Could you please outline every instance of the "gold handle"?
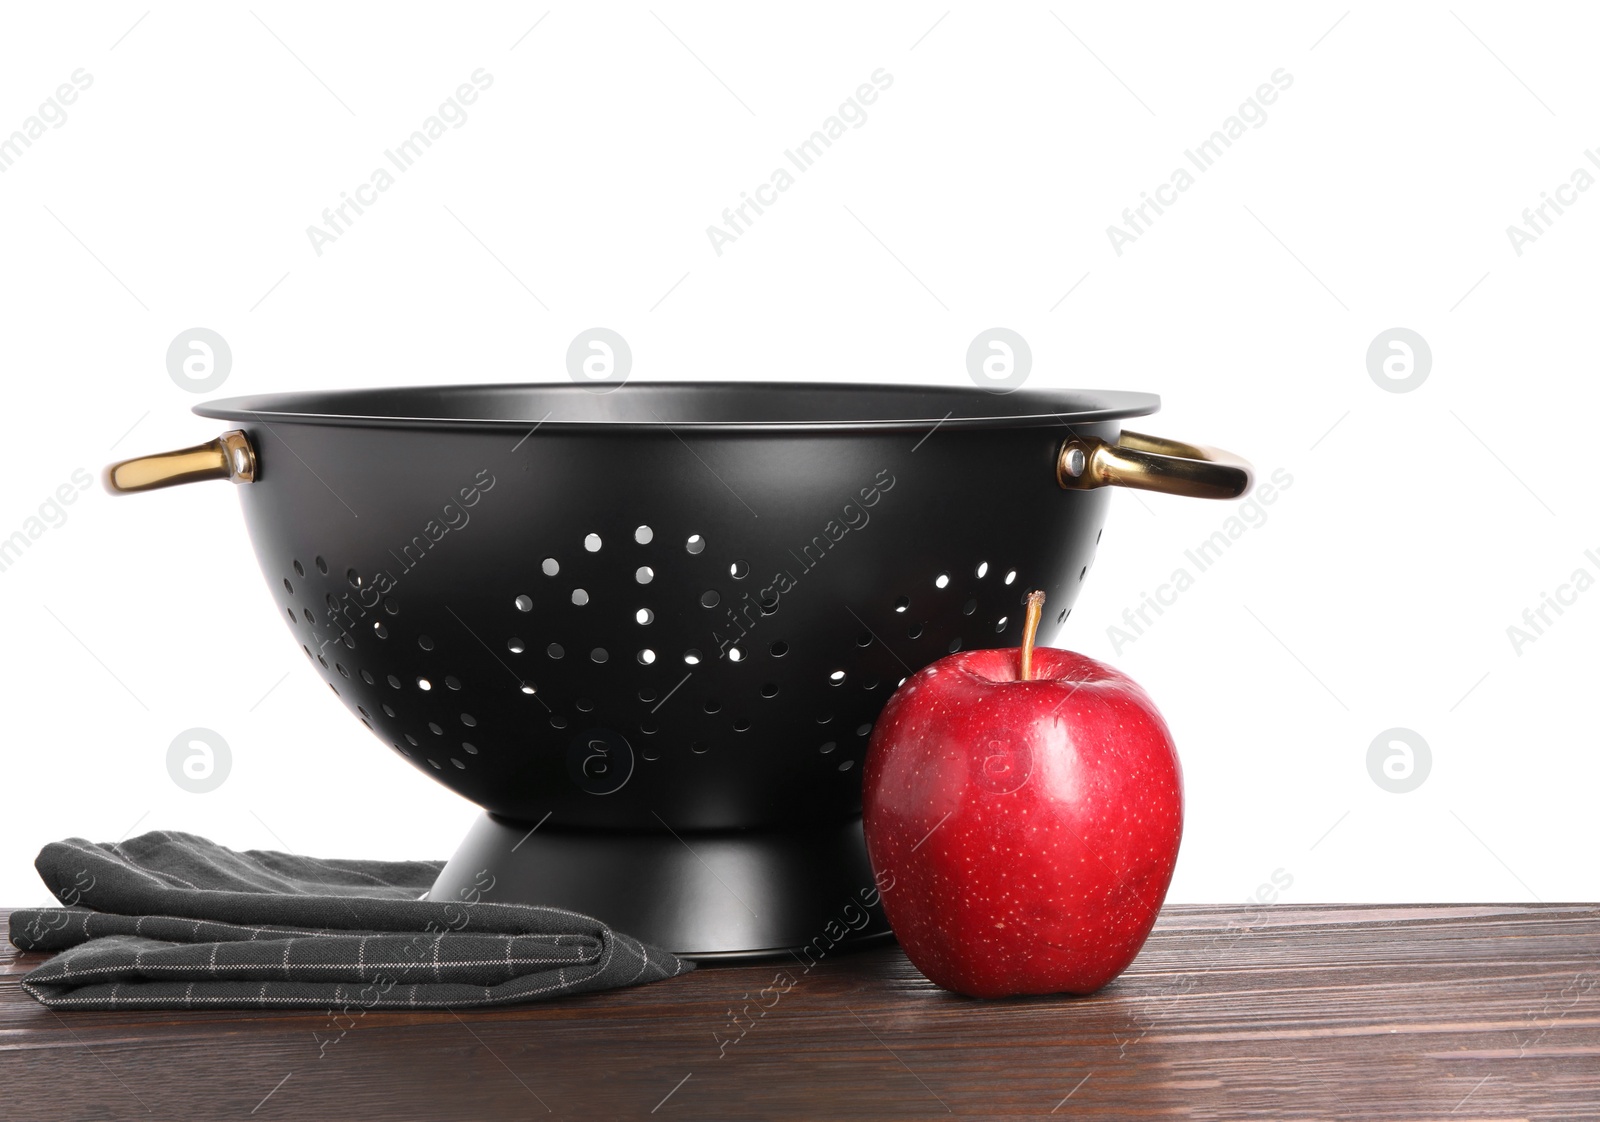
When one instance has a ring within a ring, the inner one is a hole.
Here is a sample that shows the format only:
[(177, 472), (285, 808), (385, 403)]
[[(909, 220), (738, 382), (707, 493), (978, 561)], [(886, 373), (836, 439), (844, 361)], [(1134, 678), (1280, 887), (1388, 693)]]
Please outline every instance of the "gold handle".
[(106, 468), (103, 477), (105, 488), (113, 494), (126, 494), (211, 479), (227, 479), (236, 483), (254, 482), (257, 472), (256, 454), (245, 433), (240, 430), (230, 430), (212, 441), (194, 447), (121, 461)]
[(1200, 498), (1235, 499), (1249, 492), (1254, 474), (1249, 462), (1224, 451), (1124, 430), (1114, 446), (1098, 438), (1071, 437), (1063, 443), (1057, 459), (1057, 481), (1063, 489), (1093, 489), (1107, 484)]

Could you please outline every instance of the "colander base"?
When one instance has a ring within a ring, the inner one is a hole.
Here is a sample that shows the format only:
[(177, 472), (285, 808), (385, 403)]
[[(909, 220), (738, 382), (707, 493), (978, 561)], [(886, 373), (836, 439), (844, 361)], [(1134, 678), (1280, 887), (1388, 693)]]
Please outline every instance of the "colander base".
[(476, 901), (547, 905), (590, 915), (639, 940), (693, 959), (798, 957), (802, 964), (891, 937), (867, 857), (859, 818), (785, 830), (703, 831), (621, 831), (566, 828), (507, 820), (485, 813), (477, 820), (436, 881), (428, 898), (437, 901)]

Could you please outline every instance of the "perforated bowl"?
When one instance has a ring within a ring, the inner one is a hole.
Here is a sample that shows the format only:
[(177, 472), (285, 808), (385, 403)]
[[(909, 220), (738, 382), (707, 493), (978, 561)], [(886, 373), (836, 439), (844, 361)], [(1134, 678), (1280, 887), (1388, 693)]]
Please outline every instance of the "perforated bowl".
[(210, 445), (114, 465), (107, 484), (123, 492), (211, 477), (236, 480), (256, 553), (284, 620), (311, 666), (389, 752), (503, 819), (561, 827), (680, 832), (832, 826), (860, 815), (860, 765), (874, 719), (901, 679), (956, 649), (1016, 645), (1027, 590), (1047, 592), (1049, 633), (1066, 622), (1101, 535), (1109, 483), (1231, 497), (1249, 486), (1249, 469), (1201, 449), (1121, 432), (1120, 421), (1156, 410), (1154, 395), (1079, 391), (1011, 393), (925, 387), (652, 383), (597, 394), (577, 385), (476, 386), (303, 393), (223, 400), (194, 410), (239, 426)]

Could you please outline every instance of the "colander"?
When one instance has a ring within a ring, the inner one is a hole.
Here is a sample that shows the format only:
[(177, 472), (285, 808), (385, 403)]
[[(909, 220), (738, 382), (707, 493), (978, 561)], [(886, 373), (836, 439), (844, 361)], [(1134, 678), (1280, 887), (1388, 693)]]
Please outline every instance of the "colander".
[(1120, 421), (1156, 411), (1156, 396), (1119, 391), (1014, 391), (878, 385), (629, 383), (602, 394), (585, 385), (491, 385), (292, 393), (218, 400), (194, 411), (238, 426), (200, 447), (126, 461), (106, 469), (109, 489), (128, 493), (213, 477), (236, 481), (255, 551), (282, 618), (314, 671), (394, 756), (486, 810), (431, 894), (547, 903), (593, 914), (642, 939), (689, 955), (746, 954), (812, 945), (849, 903), (868, 918), (840, 928), (853, 941), (883, 930), (859, 831), (861, 763), (875, 717), (900, 680), (954, 650), (1017, 644), (1027, 591), (1044, 589), (1050, 609), (1045, 638), (1066, 621), (1099, 542), (1110, 484), (1228, 499), (1249, 489), (1250, 468), (1224, 453), (1122, 431)]

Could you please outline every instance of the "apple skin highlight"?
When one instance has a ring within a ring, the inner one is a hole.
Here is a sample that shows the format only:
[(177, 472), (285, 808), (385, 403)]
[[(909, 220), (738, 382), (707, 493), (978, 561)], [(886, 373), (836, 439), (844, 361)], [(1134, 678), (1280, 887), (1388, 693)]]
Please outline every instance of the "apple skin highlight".
[(893, 883), (882, 896), (888, 919), (913, 965), (943, 988), (978, 997), (1055, 993), (1090, 994), (1107, 984), (1131, 963), (1149, 935), (1172, 877), (1181, 838), (1183, 807), (1181, 770), (1169, 730), (1145, 691), (1119, 671), (1073, 651), (1033, 649), (1031, 680), (1022, 680), (1020, 650), (961, 651), (915, 673), (893, 696), (874, 727), (864, 769), (864, 820), (869, 857), (881, 883)]

